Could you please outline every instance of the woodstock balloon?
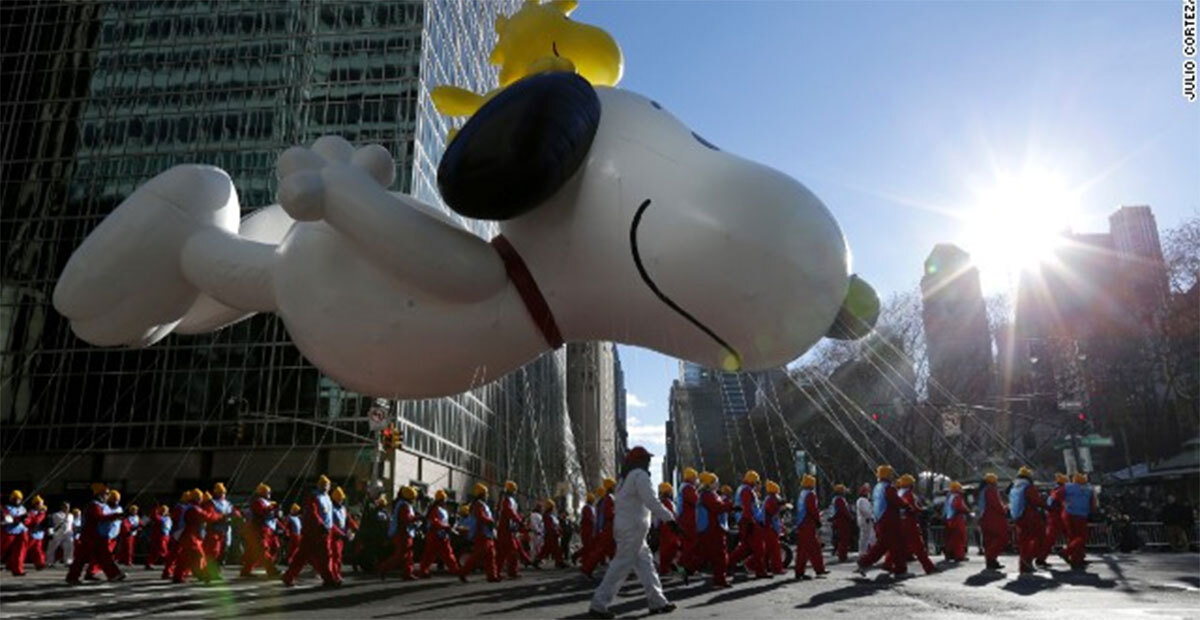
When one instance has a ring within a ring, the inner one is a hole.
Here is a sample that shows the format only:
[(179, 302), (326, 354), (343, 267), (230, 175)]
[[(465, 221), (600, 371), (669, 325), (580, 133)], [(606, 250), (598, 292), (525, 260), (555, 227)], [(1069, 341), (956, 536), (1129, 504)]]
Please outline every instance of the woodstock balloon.
[(438, 184), (445, 203), (463, 216), (497, 221), (500, 234), (489, 242), (468, 232), (439, 209), (389, 190), (396, 169), (389, 153), (377, 144), (357, 149), (335, 135), (283, 152), (276, 163), (279, 204), (261, 208), (239, 221), (240, 205), (229, 175), (214, 166), (184, 165), (167, 170), (137, 189), (76, 249), (54, 290), (54, 304), (80, 338), (101, 346), (148, 346), (169, 334), (210, 332), (260, 311), (279, 314), (298, 348), (314, 365), (349, 389), (371, 397), (414, 398), (455, 394), (502, 376), (566, 341), (607, 340), (642, 346), (710, 367), (741, 371), (777, 367), (795, 359), (823, 337), (859, 338), (873, 326), (880, 305), (872, 289), (850, 272), (849, 250), (837, 223), (821, 201), (799, 182), (775, 170), (719, 150), (648, 97), (592, 83), (574, 71), (551, 69), (522, 76), (484, 102), (450, 144), (438, 168)]

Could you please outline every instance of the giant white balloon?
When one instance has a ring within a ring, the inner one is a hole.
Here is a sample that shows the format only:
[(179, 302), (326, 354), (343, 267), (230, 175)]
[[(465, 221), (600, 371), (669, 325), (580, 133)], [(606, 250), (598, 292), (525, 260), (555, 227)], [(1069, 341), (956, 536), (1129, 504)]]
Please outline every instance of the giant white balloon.
[[(73, 254), (54, 291), (54, 304), (80, 338), (97, 345), (149, 346), (173, 331), (194, 333), (214, 330), (259, 311), (279, 314), (300, 351), (318, 368), (356, 393), (398, 399), (456, 394), (504, 375), (564, 341), (608, 340), (641, 346), (712, 367), (741, 371), (780, 366), (796, 358), (824, 336), (857, 337), (873, 323), (879, 304), (870, 288), (849, 274), (848, 249), (836, 221), (816, 196), (798, 182), (775, 170), (716, 149), (651, 100), (629, 91), (597, 86), (577, 165), (570, 164), (536, 202), (499, 217), (503, 240), (492, 244), (468, 232), (439, 210), (402, 194), (388, 192), (394, 169), (389, 153), (377, 145), (356, 150), (341, 138), (329, 136), (283, 153), (277, 162), (280, 204), (264, 207), (240, 221), (236, 191), (224, 170), (202, 165), (177, 166), (148, 181), (112, 212)], [(458, 135), (438, 176), (450, 205), (456, 189), (501, 201), (519, 190), (498, 181), (495, 188), (463, 187), (454, 167), (507, 153), (488, 152), (488, 124), (518, 123), (491, 135), (516, 135), (515, 142), (559, 139), (552, 129), (536, 129), (539, 122), (562, 124), (562, 115), (531, 105), (562, 86), (552, 77), (525, 78), (535, 91), (494, 98)]]

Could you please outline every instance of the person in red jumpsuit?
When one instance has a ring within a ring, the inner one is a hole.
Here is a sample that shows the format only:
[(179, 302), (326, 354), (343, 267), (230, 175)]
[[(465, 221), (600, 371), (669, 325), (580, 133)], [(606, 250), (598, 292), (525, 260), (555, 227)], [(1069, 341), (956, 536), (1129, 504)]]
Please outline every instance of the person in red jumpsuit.
[(83, 515), (83, 527), (75, 549), (74, 560), (66, 576), (66, 582), (71, 585), (79, 585), (82, 572), (86, 565), (93, 564), (103, 570), (109, 581), (122, 581), (127, 576), (114, 564), (109, 543), (112, 522), (122, 519), (122, 513), (118, 508), (114, 509), (108, 502), (109, 492), (105, 484), (95, 482), (92, 486), (94, 498), (88, 505)]
[(682, 474), (683, 480), (676, 494), (676, 520), (681, 530), (680, 543), (680, 569), (685, 563), (696, 561), (697, 552), (695, 548), (697, 543), (696, 518), (696, 509), (699, 499), (699, 492), (697, 486), (698, 471), (691, 467), (685, 467)]
[(498, 523), (496, 545), (499, 570), (507, 572), (508, 577), (512, 579), (519, 578), (519, 565), (523, 559), (524, 553), (520, 540), (520, 536), (523, 524), (516, 495), (519, 486), (513, 481), (506, 481), (497, 506), (497, 519)]
[(780, 496), (780, 488), (777, 482), (768, 480), (765, 484), (765, 496), (762, 504), (764, 521), (763, 526), (759, 529), (763, 539), (764, 556), (767, 570), (773, 575), (782, 575), (784, 571), (782, 560), (782, 553), (781, 538), (783, 530), (780, 512), (783, 508), (784, 504)]
[(1001, 570), (1003, 566), (997, 559), (1007, 546), (1008, 539), (1007, 508), (1002, 502), (997, 486), (997, 476), (993, 473), (986, 473), (983, 479), (983, 485), (978, 493), (978, 518), (982, 532), (984, 552), (986, 561), (986, 568), (990, 570)]
[(591, 551), (581, 564), (581, 571), (591, 579), (595, 568), (600, 562), (610, 560), (615, 552), (614, 526), (615, 510), (613, 491), (616, 483), (614, 478), (605, 478), (603, 482), (603, 496), (599, 501), (597, 508), (595, 531), (593, 538)]
[(1065, 496), (1065, 487), (1068, 481), (1066, 474), (1056, 472), (1055, 477), (1056, 486), (1047, 494), (1046, 503), (1046, 528), (1037, 560), (1037, 565), (1042, 568), (1049, 568), (1048, 557), (1059, 537), (1064, 532), (1065, 516), (1064, 506)]
[(184, 528), (179, 540), (178, 553), (172, 573), (172, 583), (184, 583), (190, 574), (204, 582), (212, 581), (212, 576), (209, 571), (203, 545), (204, 531), (209, 524), (217, 522), (221, 517), (205, 500), (204, 492), (199, 489), (193, 489), (190, 495), (192, 501), (190, 506), (183, 516)]
[(336, 583), (342, 581), (343, 554), (346, 544), (350, 540), (352, 532), (357, 531), (359, 525), (348, 513), (344, 504), (346, 495), (342, 487), (336, 487), (330, 494), (330, 499), (332, 503), (332, 526), (330, 536), (330, 569)]
[(718, 477), (713, 472), (702, 472), (698, 478), (701, 488), (696, 510), (696, 528), (698, 539), (694, 554), (683, 564), (685, 585), (691, 575), (697, 572), (707, 563), (712, 573), (712, 588), (730, 588), (726, 574), (728, 559), (727, 545), (728, 515), (734, 508), (733, 502), (717, 493)]
[[(670, 526), (665, 522), (657, 522), (659, 541), (659, 563), (658, 572), (661, 577), (675, 571), (675, 560), (679, 550), (680, 544), (679, 536), (674, 533), (680, 528)], [(658, 484), (659, 502), (674, 515), (676, 511), (673, 498), (673, 489), (670, 483), (665, 481)]]
[(42, 526), (47, 516), (44, 501), (40, 496), (35, 495), (30, 502), (30, 506), (26, 520), (26, 526), (29, 531), (29, 538), (26, 545), (27, 559), (33, 563), (36, 570), (42, 570), (46, 567), (45, 551), (43, 544), (45, 532)]
[(155, 564), (166, 559), (168, 552), (168, 543), (172, 526), (168, 506), (164, 504), (157, 507), (147, 525), (149, 531), (147, 557), (145, 566), (147, 570), (152, 569)]
[(15, 490), (10, 493), (8, 501), (3, 508), (4, 523), (0, 531), (0, 555), (3, 559), (5, 565), (14, 576), (25, 576), (24, 567), (29, 538), (28, 511), (23, 505), (24, 495), (20, 490)]
[(288, 516), (284, 520), (282, 526), (283, 533), (287, 536), (288, 547), (287, 552), (286, 562), (289, 566), (294, 562), (300, 551), (303, 522), (300, 504), (293, 503), (290, 507)]
[(901, 523), (901, 535), (903, 539), (906, 554), (905, 560), (915, 556), (927, 575), (937, 572), (929, 556), (926, 542), (923, 537), (921, 530), (918, 516), (923, 510), (923, 506), (913, 487), (916, 479), (911, 475), (905, 474), (899, 479), (897, 494), (901, 501), (900, 519)]
[(302, 511), (302, 522), (299, 552), (282, 577), (283, 584), (289, 587), (293, 586), (302, 569), (307, 565), (311, 565), (320, 577), (324, 586), (340, 586), (342, 582), (333, 574), (330, 554), (333, 523), (333, 505), (329, 495), (331, 481), (326, 475), (320, 475), (314, 489), (307, 495)]
[(131, 505), (128, 509), (128, 514), (121, 520), (120, 531), (117, 545), (116, 558), (117, 563), (132, 567), (137, 536), (141, 530), (141, 519), (139, 515), (139, 509), (137, 505)]
[(443, 565), (450, 574), (457, 574), (460, 568), (451, 543), (451, 524), (449, 519), (450, 515), (444, 506), (448, 495), (444, 490), (438, 489), (434, 495), (434, 500), (427, 511), (425, 520), (426, 534), (424, 547), (417, 576), (424, 578), (431, 577), (430, 567), (435, 561)]
[(829, 574), (825, 567), (818, 532), (820, 525), (820, 510), (816, 489), (816, 477), (807, 473), (802, 479), (801, 491), (796, 503), (794, 527), (796, 534), (796, 553), (794, 575), (795, 580), (806, 580), (811, 578), (806, 574), (806, 566), (810, 561), (817, 576)]
[(241, 518), (241, 513), (226, 496), (227, 492), (224, 483), (218, 482), (213, 485), (212, 493), (206, 498), (205, 505), (212, 511), (219, 515), (220, 519), (211, 526), (206, 528), (203, 544), (207, 564), (215, 577), (219, 578), (224, 555), (232, 541), (232, 525), (234, 518)]
[(1064, 509), (1065, 527), (1068, 538), (1068, 544), (1062, 555), (1074, 570), (1083, 570), (1085, 566), (1086, 545), (1088, 537), (1088, 519), (1090, 514), (1096, 507), (1096, 497), (1088, 482), (1086, 474), (1075, 473), (1070, 484), (1066, 485), (1064, 492)]
[(179, 556), (179, 541), (185, 525), (184, 516), (192, 505), (192, 490), (187, 490), (181, 496), (180, 501), (171, 508), (169, 515), (172, 527), (168, 544), (167, 554), (164, 561), (161, 579), (171, 580), (175, 564)]
[(473, 489), (474, 500), (471, 505), (470, 529), (467, 535), (473, 544), (469, 559), (462, 564), (459, 574), (460, 580), (465, 583), (469, 574), (478, 566), (482, 566), (489, 582), (496, 582), (500, 581), (495, 559), (495, 520), (487, 503), (488, 487), (482, 483), (476, 483)]
[(561, 545), (562, 529), (556, 511), (556, 503), (551, 499), (547, 499), (542, 502), (543, 512), (543, 526), (544, 530), (543, 543), (540, 552), (533, 562), (534, 566), (540, 568), (540, 564), (543, 559), (552, 558), (557, 568), (562, 568), (566, 567), (565, 557)]
[(1022, 574), (1035, 572), (1034, 562), (1040, 552), (1045, 531), (1043, 512), (1045, 507), (1044, 502), (1033, 480), (1033, 473), (1031, 469), (1023, 466), (1018, 471), (1018, 475), (1009, 494), (1009, 510), (1011, 518), (1016, 523), (1019, 545), (1019, 569)]
[(834, 535), (836, 542), (835, 552), (839, 562), (843, 562), (847, 560), (855, 517), (852, 514), (845, 496), (847, 488), (842, 484), (835, 484), (834, 489), (834, 497), (831, 504), (832, 512), (832, 523)]
[(270, 499), (271, 488), (263, 482), (256, 487), (255, 494), (249, 504), (249, 518), (243, 523), (243, 551), (241, 577), (252, 577), (254, 568), (260, 564), (264, 567), (268, 576), (273, 578), (279, 576), (275, 563), (275, 550), (277, 546), (275, 532), (278, 522), (276, 515), (278, 504)]
[(962, 493), (962, 485), (957, 481), (952, 481), (949, 486), (943, 507), (944, 533), (944, 556), (947, 561), (959, 562), (967, 561), (966, 551), (967, 547), (967, 518), (969, 512)]
[(393, 542), (392, 554), (379, 564), (380, 579), (384, 580), (390, 571), (399, 568), (402, 580), (413, 580), (413, 541), (416, 530), (416, 524), (419, 520), (413, 502), (417, 496), (414, 487), (406, 486), (400, 489), (399, 495), (394, 504), (388, 534)]
[(744, 561), (747, 570), (754, 570), (754, 579), (773, 577), (766, 570), (761, 536), (757, 531), (761, 508), (757, 487), (760, 481), (760, 476), (756, 470), (748, 470), (744, 475), (742, 483), (738, 488), (734, 496), (737, 508), (741, 508), (738, 523), (738, 544), (729, 559), (729, 565), (734, 566)]
[(588, 492), (585, 498), (585, 502), (581, 510), (580, 529), (580, 534), (581, 546), (571, 556), (572, 564), (586, 557), (590, 552), (593, 542), (596, 511), (595, 502), (595, 493)]
[(876, 540), (862, 557), (858, 559), (857, 573), (865, 575), (867, 569), (886, 556), (883, 569), (897, 575), (904, 575), (907, 570), (904, 545), (900, 520), (900, 509), (902, 502), (892, 482), (895, 475), (892, 467), (888, 465), (881, 465), (876, 469), (877, 482), (872, 492), (872, 503), (875, 525)]

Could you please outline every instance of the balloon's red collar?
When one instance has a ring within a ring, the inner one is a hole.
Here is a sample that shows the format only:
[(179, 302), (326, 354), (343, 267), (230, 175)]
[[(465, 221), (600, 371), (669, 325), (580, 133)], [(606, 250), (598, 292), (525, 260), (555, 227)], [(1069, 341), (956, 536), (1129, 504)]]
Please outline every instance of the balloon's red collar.
[(550, 308), (527, 266), (517, 251), (503, 235), (498, 235), (489, 242), (497, 251), (505, 267), (508, 277), (512, 281), (533, 321), (551, 348), (556, 350), (563, 345), (564, 341)]

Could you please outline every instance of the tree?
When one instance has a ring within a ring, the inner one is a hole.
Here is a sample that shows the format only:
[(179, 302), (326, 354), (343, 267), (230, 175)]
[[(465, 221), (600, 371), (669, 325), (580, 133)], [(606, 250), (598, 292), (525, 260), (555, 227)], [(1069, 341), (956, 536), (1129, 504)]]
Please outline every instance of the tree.
[(1164, 258), (1172, 291), (1178, 293), (1187, 291), (1197, 284), (1200, 273), (1200, 214), (1195, 214), (1176, 227), (1165, 231), (1162, 246)]

